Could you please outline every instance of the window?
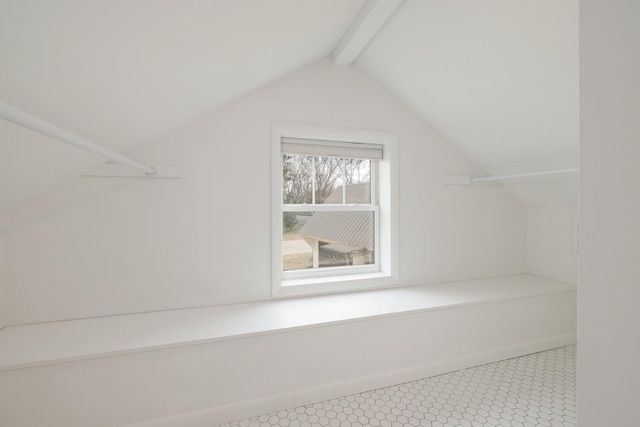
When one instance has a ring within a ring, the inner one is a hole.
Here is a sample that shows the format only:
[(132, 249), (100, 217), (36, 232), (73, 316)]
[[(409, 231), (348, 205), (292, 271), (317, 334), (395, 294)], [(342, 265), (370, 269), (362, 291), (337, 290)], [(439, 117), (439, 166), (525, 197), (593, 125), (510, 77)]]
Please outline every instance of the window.
[(394, 135), (386, 133), (274, 125), (272, 133), (273, 187), (273, 288), (275, 296), (284, 296), (343, 291), (383, 286), (397, 283), (396, 241), (397, 232), (396, 217), (397, 205), (391, 191), (395, 169), (391, 163), (397, 139)]

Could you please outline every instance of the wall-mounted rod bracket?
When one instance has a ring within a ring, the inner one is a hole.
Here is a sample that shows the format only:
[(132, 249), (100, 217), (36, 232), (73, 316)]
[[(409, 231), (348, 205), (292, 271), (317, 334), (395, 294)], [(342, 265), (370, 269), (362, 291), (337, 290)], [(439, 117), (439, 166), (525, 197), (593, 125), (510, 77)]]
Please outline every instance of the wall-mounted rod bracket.
[(472, 182), (473, 177), (469, 176), (443, 176), (443, 184), (448, 185), (475, 185), (494, 186), (499, 187), (503, 185), (498, 182), (490, 182), (476, 183)]
[(0, 102), (0, 118), (7, 121), (50, 137), (86, 150), (109, 159), (114, 162), (125, 165), (143, 172), (148, 177), (156, 177), (158, 173), (157, 169), (152, 166), (148, 166), (121, 154), (74, 134), (43, 120), (22, 111), (11, 106)]
[[(144, 178), (150, 176), (143, 171), (137, 170), (133, 170), (126, 165), (114, 163), (107, 163), (87, 172), (82, 175), (84, 177), (138, 177)], [(158, 165), (153, 167), (155, 171), (153, 178), (181, 178), (181, 171), (179, 167), (175, 166), (166, 166)]]
[(499, 182), (508, 180), (530, 178), (535, 178), (544, 176), (570, 174), (579, 173), (579, 168), (569, 168), (567, 169), (540, 171), (517, 174), (494, 176), (479, 177), (463, 176), (444, 176), (443, 183), (449, 185), (500, 185)]

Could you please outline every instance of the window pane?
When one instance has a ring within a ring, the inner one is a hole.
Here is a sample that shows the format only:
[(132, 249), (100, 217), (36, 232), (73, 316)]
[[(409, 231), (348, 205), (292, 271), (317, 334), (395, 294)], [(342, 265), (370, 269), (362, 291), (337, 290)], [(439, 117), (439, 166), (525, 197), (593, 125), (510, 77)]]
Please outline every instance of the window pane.
[(345, 163), (344, 167), (345, 171), (345, 179), (347, 184), (345, 190), (345, 200), (347, 204), (367, 204), (371, 203), (371, 190), (370, 186), (371, 180), (371, 161), (363, 159), (345, 159)]
[(334, 211), (332, 212), (283, 212), (283, 271), (317, 268), (373, 264), (375, 260), (374, 251), (374, 211)]
[(312, 247), (298, 232), (312, 216), (313, 212), (283, 212), (283, 232), (282, 241), (283, 271), (299, 270), (313, 267)]
[(345, 187), (342, 183), (342, 179), (336, 180), (336, 184), (324, 202), (334, 204), (350, 203), (367, 204), (371, 203), (371, 163), (369, 160), (357, 159), (341, 159), (343, 163), (340, 168), (343, 169), (345, 179), (347, 183)]
[(312, 179), (314, 156), (300, 155), (295, 155), (283, 154), (282, 158), (283, 162), (283, 204), (312, 204)]
[(283, 154), (283, 204), (344, 204), (367, 204), (371, 203), (370, 185), (371, 181), (371, 161), (363, 159), (340, 158), (328, 156), (316, 156), (296, 154)]
[(320, 204), (328, 203), (343, 204), (342, 190), (343, 182), (343, 163), (344, 159), (335, 157), (315, 156), (315, 203)]

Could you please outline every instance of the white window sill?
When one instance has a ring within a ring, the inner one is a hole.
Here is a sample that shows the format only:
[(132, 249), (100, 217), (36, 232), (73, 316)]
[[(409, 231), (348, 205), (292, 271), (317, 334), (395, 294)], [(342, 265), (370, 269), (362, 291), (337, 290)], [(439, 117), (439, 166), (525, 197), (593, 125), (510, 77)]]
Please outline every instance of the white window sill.
[(274, 298), (293, 297), (316, 295), (344, 292), (372, 290), (391, 287), (398, 284), (397, 279), (388, 273), (382, 272), (376, 272), (374, 273), (368, 273), (304, 278), (296, 279), (283, 279), (277, 290), (273, 294)]
[(531, 275), (524, 274), (503, 277), (353, 293), (278, 300), (246, 304), (179, 310), (7, 327), (0, 331), (0, 371), (24, 368), (182, 346), (227, 340), (361, 320), (499, 301), (566, 292), (576, 292), (576, 286)]

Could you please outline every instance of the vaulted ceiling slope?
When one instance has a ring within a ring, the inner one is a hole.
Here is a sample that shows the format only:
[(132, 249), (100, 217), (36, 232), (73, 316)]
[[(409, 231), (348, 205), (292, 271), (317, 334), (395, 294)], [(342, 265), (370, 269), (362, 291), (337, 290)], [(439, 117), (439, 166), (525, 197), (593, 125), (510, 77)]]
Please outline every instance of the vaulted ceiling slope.
[[(113, 150), (125, 152), (190, 122), (211, 110), (329, 55), (353, 20), (365, 0), (37, 0), (0, 0), (0, 101)], [(103, 163), (103, 159), (0, 120), (0, 212), (10, 210), (66, 179)]]
[[(543, 170), (578, 167), (578, 95), (578, 0), (493, 0), (471, 1), (431, 0), (407, 0), (357, 60), (357, 64), (402, 99), (452, 144), (493, 176)], [(539, 180), (509, 181), (508, 188), (528, 204), (577, 206), (577, 175), (566, 177)]]
[[(366, 0), (0, 0), (0, 101), (119, 152), (128, 151), (188, 123), (211, 110), (331, 54)], [(472, 160), (493, 174), (576, 166), (578, 145), (577, 127), (577, 0), (494, 0), (457, 2), (448, 0), (406, 0), (355, 61), (357, 65), (380, 81)], [(0, 120), (0, 212), (8, 211), (59, 184), (104, 162), (102, 158)], [(577, 181), (571, 178), (561, 183), (509, 185), (511, 190), (528, 204), (571, 204)]]

